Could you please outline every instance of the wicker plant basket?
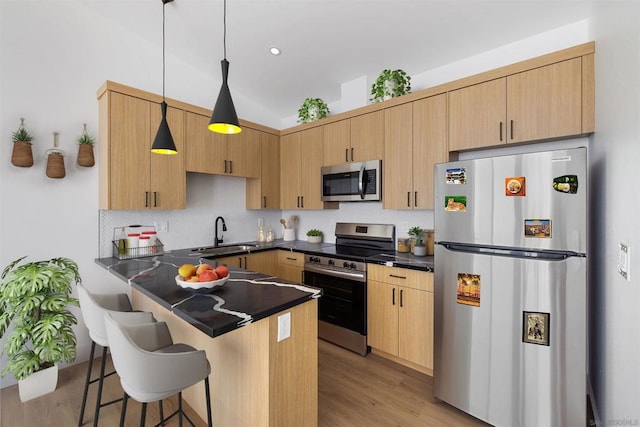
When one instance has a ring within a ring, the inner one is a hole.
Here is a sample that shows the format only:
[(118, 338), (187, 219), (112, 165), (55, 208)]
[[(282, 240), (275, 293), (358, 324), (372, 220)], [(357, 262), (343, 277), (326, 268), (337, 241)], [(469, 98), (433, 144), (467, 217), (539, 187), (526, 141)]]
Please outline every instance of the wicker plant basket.
[(55, 154), (52, 153), (48, 154), (46, 172), (46, 176), (50, 178), (56, 178), (54, 179), (64, 178), (66, 174), (64, 163), (64, 156), (61, 154)]
[(27, 142), (15, 141), (13, 148), (11, 162), (14, 166), (21, 167), (31, 167), (34, 163), (31, 144)]
[(84, 167), (93, 167), (95, 164), (93, 145), (87, 144), (79, 144), (79, 149), (77, 161), (77, 165)]

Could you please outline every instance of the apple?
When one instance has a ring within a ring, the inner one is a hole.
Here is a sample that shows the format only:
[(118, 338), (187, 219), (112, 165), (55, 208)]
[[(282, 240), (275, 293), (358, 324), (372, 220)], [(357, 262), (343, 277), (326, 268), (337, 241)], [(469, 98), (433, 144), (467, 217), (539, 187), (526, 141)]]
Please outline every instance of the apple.
[(218, 278), (217, 274), (212, 270), (204, 270), (198, 277), (199, 281), (202, 282), (207, 282), (217, 280)]
[(214, 270), (218, 277), (221, 278), (227, 277), (229, 273), (229, 270), (227, 266), (223, 265), (219, 265)]
[(200, 276), (201, 273), (207, 270), (211, 270), (215, 269), (209, 264), (203, 263), (197, 267), (195, 274), (199, 276)]
[(198, 276), (194, 276), (196, 275), (192, 276), (185, 281), (189, 282), (199, 282), (199, 280)]

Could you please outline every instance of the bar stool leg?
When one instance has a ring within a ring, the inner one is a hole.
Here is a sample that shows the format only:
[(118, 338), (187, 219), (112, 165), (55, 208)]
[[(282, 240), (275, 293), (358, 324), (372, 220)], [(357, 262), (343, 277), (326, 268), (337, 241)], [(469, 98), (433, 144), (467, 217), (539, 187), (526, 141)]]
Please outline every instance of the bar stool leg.
[(162, 400), (160, 400), (158, 401), (159, 405), (159, 409), (160, 421), (159, 425), (162, 426), (164, 426), (164, 420), (163, 405)]
[(145, 401), (142, 405), (141, 412), (140, 427), (145, 427), (146, 415), (147, 404)]
[(125, 421), (128, 398), (126, 391), (123, 395), (122, 403), (123, 401), (121, 412), (119, 427), (124, 427), (124, 423)]
[(101, 364), (100, 374), (98, 386), (96, 407), (95, 409), (94, 422), (92, 426), (97, 427), (98, 425), (99, 414), (101, 406), (101, 398), (103, 385), (105, 368), (107, 353), (107, 347), (103, 347), (102, 359)]
[(207, 417), (208, 427), (213, 427), (212, 420), (211, 405), (210, 396), (209, 379), (207, 376), (205, 379), (205, 389), (207, 408)]
[(179, 426), (182, 427), (183, 423), (182, 422), (183, 418), (182, 399), (182, 393), (181, 390), (178, 394), (178, 410), (179, 422)]
[(83, 425), (83, 421), (86, 404), (87, 397), (88, 393), (88, 389), (91, 381), (90, 380), (92, 370), (92, 366), (96, 344), (93, 340), (91, 347), (86, 379), (84, 389), (82, 402), (80, 414), (79, 418), (78, 427), (80, 427)]

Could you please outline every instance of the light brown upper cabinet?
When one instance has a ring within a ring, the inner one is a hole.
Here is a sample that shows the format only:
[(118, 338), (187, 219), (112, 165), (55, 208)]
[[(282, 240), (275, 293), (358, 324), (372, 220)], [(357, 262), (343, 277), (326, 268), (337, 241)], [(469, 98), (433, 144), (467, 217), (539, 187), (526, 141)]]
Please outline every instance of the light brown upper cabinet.
[(314, 209), (337, 208), (337, 203), (326, 203), (321, 201), (321, 168), (323, 164), (323, 126), (318, 126), (282, 136), (280, 142), (281, 168), (280, 178), (281, 188), (280, 209)]
[(261, 150), (262, 154), (261, 159), (261, 170), (259, 179), (247, 179), (246, 184), (246, 209), (280, 209), (280, 138), (276, 135), (265, 132), (261, 132)]
[(384, 112), (380, 110), (324, 125), (324, 165), (332, 165), (351, 162), (358, 162), (382, 159), (384, 152)]
[(187, 147), (186, 168), (187, 172), (195, 172), (255, 178), (260, 177), (260, 165), (261, 145), (260, 132), (253, 129), (244, 127), (241, 133), (233, 135), (226, 135), (212, 132), (208, 130), (209, 117), (191, 112), (186, 112), (186, 143)]
[(383, 196), (383, 209), (433, 209), (433, 167), (435, 163), (446, 161), (448, 157), (447, 144), (447, 99), (445, 93), (413, 102), (385, 109), (385, 131), (383, 173), (384, 181)]
[(118, 210), (171, 209), (184, 209), (186, 205), (186, 187), (184, 129), (184, 110), (168, 107), (167, 119), (178, 153), (174, 155), (166, 155), (152, 154), (150, 150), (161, 119), (160, 104), (111, 90), (106, 86), (99, 92), (99, 164), (100, 208)]
[(586, 122), (583, 129), (583, 67), (583, 58), (574, 58), (455, 90), (449, 92), (449, 151), (457, 151), (513, 143), (560, 138), (591, 132)]

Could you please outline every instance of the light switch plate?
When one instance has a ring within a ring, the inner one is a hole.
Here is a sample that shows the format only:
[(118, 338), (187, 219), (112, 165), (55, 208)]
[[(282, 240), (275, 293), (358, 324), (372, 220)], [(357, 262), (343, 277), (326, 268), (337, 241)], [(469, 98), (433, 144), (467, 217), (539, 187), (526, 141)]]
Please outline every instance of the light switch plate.
[(168, 231), (168, 222), (166, 221), (155, 221), (154, 224), (154, 226), (157, 232), (160, 233), (167, 233)]
[(617, 270), (621, 276), (622, 276), (628, 281), (630, 281), (630, 246), (624, 242), (620, 242), (619, 245), (618, 261)]
[(291, 331), (291, 314), (292, 313), (288, 312), (284, 314), (279, 316), (278, 317), (278, 337), (277, 342), (280, 342), (290, 337)]

